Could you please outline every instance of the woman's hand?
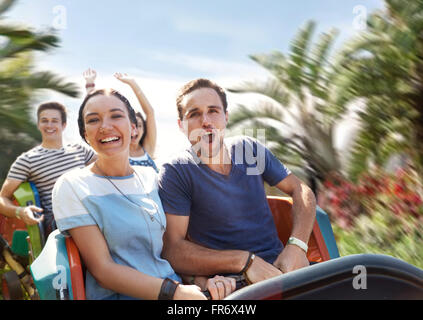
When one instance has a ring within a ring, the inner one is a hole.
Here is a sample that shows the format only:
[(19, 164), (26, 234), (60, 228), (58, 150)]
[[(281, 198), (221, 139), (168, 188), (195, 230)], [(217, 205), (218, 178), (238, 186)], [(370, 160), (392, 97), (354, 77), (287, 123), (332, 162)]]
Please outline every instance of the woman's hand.
[(94, 84), (97, 74), (95, 70), (89, 68), (85, 71), (84, 71), (83, 75), (85, 79), (87, 85), (88, 84)]
[(234, 291), (236, 290), (236, 280), (233, 278), (216, 275), (215, 277), (207, 279), (206, 288), (210, 293), (211, 296), (213, 300), (219, 300), (223, 299)]
[(118, 72), (114, 74), (115, 78), (116, 78), (122, 82), (126, 84), (131, 85), (135, 83), (135, 80), (131, 77), (130, 77), (125, 73), (123, 73), (123, 74)]
[(173, 300), (207, 300), (207, 299), (203, 293), (201, 292), (201, 288), (195, 285), (185, 285), (179, 284), (174, 294)]

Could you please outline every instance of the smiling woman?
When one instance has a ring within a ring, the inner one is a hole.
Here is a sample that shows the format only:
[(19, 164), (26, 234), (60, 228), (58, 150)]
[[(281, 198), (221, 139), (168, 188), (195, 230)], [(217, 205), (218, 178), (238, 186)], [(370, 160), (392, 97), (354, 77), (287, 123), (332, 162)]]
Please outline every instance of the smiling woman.
[[(129, 151), (132, 135), (136, 134), (135, 113), (127, 99), (115, 90), (97, 90), (87, 96), (80, 107), (78, 123), (81, 136), (97, 152), (98, 160), (92, 165), (62, 176), (56, 184), (53, 191), (53, 208), (59, 230), (72, 236), (87, 267), (86, 288), (87, 299), (206, 299), (198, 286), (180, 284), (181, 279), (172, 268), (168, 261), (161, 258), (162, 240), (166, 225), (166, 220), (158, 192), (157, 176), (153, 168), (141, 166), (130, 167), (129, 158)], [(209, 280), (208, 284), (212, 297), (221, 298), (231, 293), (235, 285), (223, 295), (217, 291), (216, 283), (221, 281), (231, 287), (233, 280), (218, 276)]]
[(81, 137), (86, 141), (85, 134), (85, 128), (84, 117), (83, 113), (86, 106), (89, 101), (96, 96), (113, 97), (115, 98), (114, 101), (109, 103), (112, 107), (114, 103), (117, 109), (124, 107), (127, 111), (129, 119), (132, 123), (136, 123), (136, 116), (134, 111), (128, 100), (122, 95), (118, 91), (111, 89), (100, 89), (102, 90), (97, 90), (93, 92), (86, 96), (79, 110), (78, 124)]

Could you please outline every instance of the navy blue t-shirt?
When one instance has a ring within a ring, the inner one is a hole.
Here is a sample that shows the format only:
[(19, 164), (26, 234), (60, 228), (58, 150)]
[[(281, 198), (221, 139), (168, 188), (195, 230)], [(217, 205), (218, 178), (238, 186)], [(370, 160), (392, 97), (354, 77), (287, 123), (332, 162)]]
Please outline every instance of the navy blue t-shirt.
[(207, 165), (201, 163), (194, 151), (190, 148), (161, 168), (159, 179), (159, 193), (164, 209), (167, 214), (190, 216), (188, 234), (191, 240), (208, 248), (223, 250), (235, 249), (253, 252), (268, 262), (272, 264), (284, 247), (278, 237), (272, 214), (267, 201), (264, 186), (264, 180), (272, 186), (277, 184), (291, 173), (270, 151), (257, 141), (248, 137), (238, 137), (224, 140), (231, 154), (232, 167), (229, 175), (223, 175), (210, 169)]

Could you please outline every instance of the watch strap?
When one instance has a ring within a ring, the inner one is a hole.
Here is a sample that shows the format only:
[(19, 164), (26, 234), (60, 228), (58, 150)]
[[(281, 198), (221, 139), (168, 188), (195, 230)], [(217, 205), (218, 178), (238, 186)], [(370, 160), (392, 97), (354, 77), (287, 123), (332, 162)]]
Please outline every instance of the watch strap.
[(302, 249), (306, 254), (308, 250), (308, 245), (306, 243), (299, 239), (294, 237), (290, 237), (288, 240), (287, 244), (290, 244), (295, 245)]

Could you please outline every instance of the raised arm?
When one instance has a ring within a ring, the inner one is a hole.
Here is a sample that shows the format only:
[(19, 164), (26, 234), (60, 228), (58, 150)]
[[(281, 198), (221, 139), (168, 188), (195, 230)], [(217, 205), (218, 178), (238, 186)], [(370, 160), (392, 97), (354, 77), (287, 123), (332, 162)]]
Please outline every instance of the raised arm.
[(129, 85), (133, 91), (137, 98), (146, 117), (146, 128), (143, 130), (146, 130), (146, 135), (144, 139), (143, 146), (146, 151), (150, 154), (153, 158), (156, 145), (157, 134), (157, 130), (155, 118), (154, 110), (150, 103), (137, 83), (134, 79), (126, 74), (119, 73), (115, 73), (115, 77), (119, 80)]
[[(183, 274), (200, 275), (205, 276), (226, 273), (235, 274), (241, 272), (245, 265), (249, 256), (249, 252), (240, 250), (215, 250), (204, 247), (186, 239), (189, 217), (170, 214), (167, 214), (167, 226), (164, 238), (164, 245), (162, 253), (163, 257), (168, 259), (175, 271)], [(256, 257), (247, 272), (248, 279), (253, 283), (282, 274), (279, 270), (259, 257)]]
[[(291, 196), (293, 200), (292, 212), (293, 214), (293, 228), (291, 233), (291, 237), (294, 237), (302, 241), (307, 244), (312, 231), (316, 213), (316, 200), (314, 194), (308, 186), (294, 175), (289, 175), (275, 186), (285, 193)], [(288, 244), (273, 264), (285, 273), (309, 265), (305, 252), (299, 247), (292, 244)]]
[(91, 93), (91, 92), (95, 90), (95, 81), (97, 74), (95, 70), (88, 68), (83, 74), (85, 81), (86, 93), (87, 95)]

